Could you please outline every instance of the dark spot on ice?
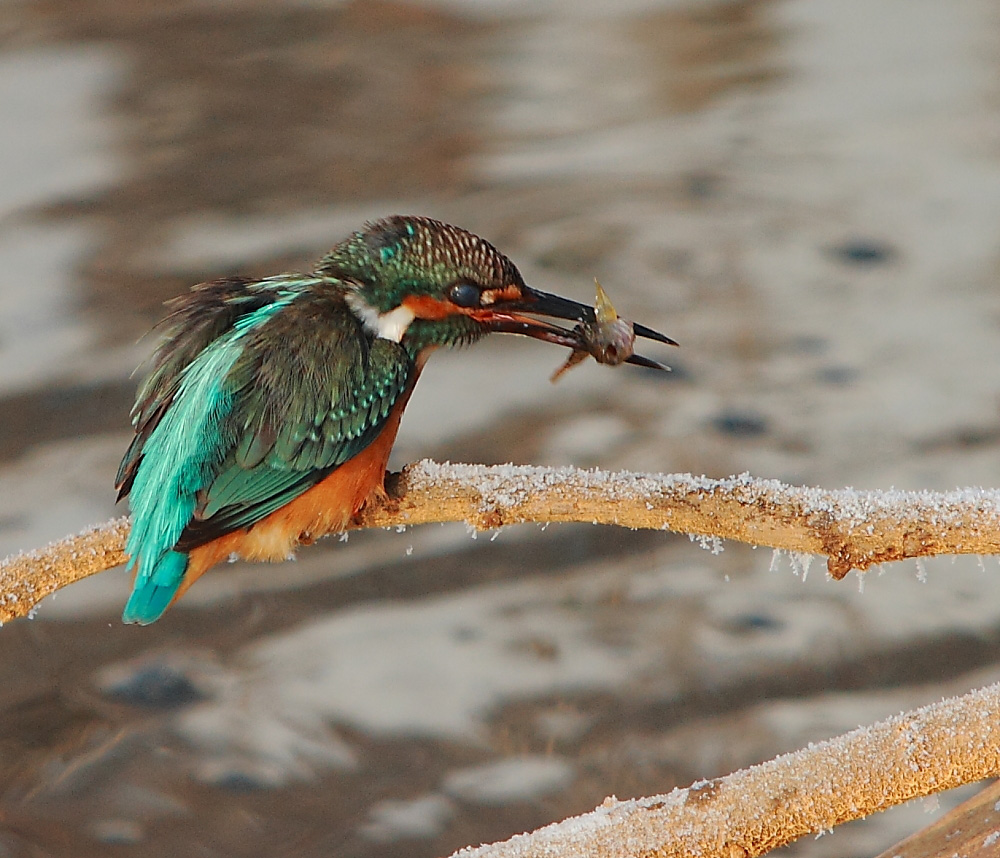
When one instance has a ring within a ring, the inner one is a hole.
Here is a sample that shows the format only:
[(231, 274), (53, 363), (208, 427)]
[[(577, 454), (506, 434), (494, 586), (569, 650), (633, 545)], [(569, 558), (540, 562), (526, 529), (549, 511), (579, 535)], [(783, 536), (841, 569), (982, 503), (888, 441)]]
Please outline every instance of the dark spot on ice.
[(152, 708), (171, 709), (204, 700), (205, 696), (187, 676), (176, 667), (168, 664), (157, 663), (143, 665), (126, 677), (104, 688), (105, 695), (113, 700), (130, 705)]
[(732, 618), (727, 624), (730, 631), (739, 634), (758, 631), (773, 631), (783, 628), (783, 622), (766, 613), (750, 612)]
[(943, 450), (952, 450), (956, 448), (974, 449), (995, 444), (1000, 440), (1000, 429), (993, 426), (962, 426), (922, 442), (917, 446), (918, 450), (938, 451)]
[(955, 440), (960, 447), (979, 447), (988, 444), (995, 443), (997, 439), (997, 430), (992, 427), (964, 427), (958, 429), (955, 433)]
[(688, 174), (685, 178), (685, 189), (689, 198), (697, 200), (706, 200), (716, 195), (721, 185), (721, 176), (705, 170), (697, 170)]
[(713, 418), (712, 425), (718, 431), (724, 434), (741, 437), (755, 437), (765, 434), (768, 429), (767, 420), (761, 415), (747, 411), (738, 411), (734, 410), (724, 412)]
[(836, 259), (845, 264), (863, 267), (872, 267), (891, 261), (896, 254), (891, 246), (875, 239), (856, 237), (830, 248), (830, 254)]
[(4, 531), (21, 529), (25, 527), (28, 520), (27, 516), (20, 514), (13, 514), (0, 517), (0, 532)]
[(237, 793), (248, 793), (270, 788), (271, 784), (244, 771), (232, 770), (221, 774), (212, 780), (213, 784), (221, 788)]
[(841, 386), (847, 385), (853, 381), (858, 377), (859, 373), (857, 369), (845, 366), (831, 366), (821, 368), (817, 371), (816, 376), (817, 380), (823, 383)]
[(809, 334), (803, 334), (792, 338), (790, 345), (792, 350), (798, 353), (812, 355), (816, 355), (821, 354), (827, 350), (829, 346), (829, 342), (825, 337)]

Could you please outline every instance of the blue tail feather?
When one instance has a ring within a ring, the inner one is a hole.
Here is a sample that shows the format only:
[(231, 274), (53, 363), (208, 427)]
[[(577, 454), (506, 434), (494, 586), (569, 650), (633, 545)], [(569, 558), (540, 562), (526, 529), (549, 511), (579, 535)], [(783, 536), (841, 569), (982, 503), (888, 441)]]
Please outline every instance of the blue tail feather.
[(132, 592), (123, 611), (122, 619), (124, 623), (149, 624), (160, 618), (170, 604), (182, 582), (187, 569), (189, 557), (186, 553), (175, 551), (168, 551), (161, 556), (150, 573), (137, 575)]

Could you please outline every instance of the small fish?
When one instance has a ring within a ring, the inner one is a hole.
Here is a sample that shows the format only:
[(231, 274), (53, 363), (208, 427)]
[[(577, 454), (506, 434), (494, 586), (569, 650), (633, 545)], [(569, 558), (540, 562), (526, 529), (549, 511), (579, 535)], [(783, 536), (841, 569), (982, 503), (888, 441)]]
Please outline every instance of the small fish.
[(578, 342), (565, 362), (550, 378), (553, 383), (565, 372), (590, 356), (603, 365), (616, 366), (626, 362), (668, 371), (666, 366), (634, 354), (636, 334), (633, 323), (620, 317), (599, 281), (595, 277), (596, 297), (593, 321), (581, 322), (572, 331)]

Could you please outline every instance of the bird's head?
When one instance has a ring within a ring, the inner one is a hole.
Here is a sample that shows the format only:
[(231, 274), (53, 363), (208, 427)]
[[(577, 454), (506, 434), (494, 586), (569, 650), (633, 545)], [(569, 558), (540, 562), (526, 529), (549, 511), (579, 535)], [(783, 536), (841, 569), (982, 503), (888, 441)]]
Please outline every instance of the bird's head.
[[(318, 272), (344, 280), (349, 286), (348, 303), (371, 333), (397, 341), (415, 341), (422, 345), (452, 345), (471, 342), (490, 332), (516, 333), (572, 348), (581, 342), (574, 332), (531, 315), (581, 322), (594, 322), (595, 308), (528, 287), (514, 263), (490, 243), (462, 229), (425, 217), (396, 215), (367, 225), (331, 251), (320, 263)], [(675, 345), (674, 340), (640, 325), (635, 325), (636, 335)], [(633, 363), (656, 365), (637, 355)]]

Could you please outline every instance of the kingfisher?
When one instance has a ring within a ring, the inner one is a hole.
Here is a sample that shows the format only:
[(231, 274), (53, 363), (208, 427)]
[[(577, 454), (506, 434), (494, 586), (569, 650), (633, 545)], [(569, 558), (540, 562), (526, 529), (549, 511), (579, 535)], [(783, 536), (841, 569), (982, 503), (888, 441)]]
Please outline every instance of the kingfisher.
[[(290, 557), (297, 546), (346, 528), (368, 499), (384, 493), (385, 470), (405, 406), (429, 355), (438, 347), (470, 344), (492, 332), (520, 334), (580, 351), (586, 349), (579, 332), (596, 318), (592, 307), (528, 287), (515, 265), (490, 243), (465, 230), (426, 217), (397, 215), (367, 224), (332, 249), (309, 274), (282, 274), (262, 279), (229, 277), (200, 284), (170, 303), (163, 340), (154, 355), (132, 411), (134, 436), (117, 473), (118, 500), (128, 497), (132, 520), (126, 548), (135, 580), (122, 615), (124, 623), (151, 624), (207, 570), (227, 557), (272, 562)], [(674, 340), (636, 323), (634, 334), (674, 346)], [(658, 368), (657, 362), (630, 353), (628, 363)], [(581, 322), (571, 331), (537, 316)]]

